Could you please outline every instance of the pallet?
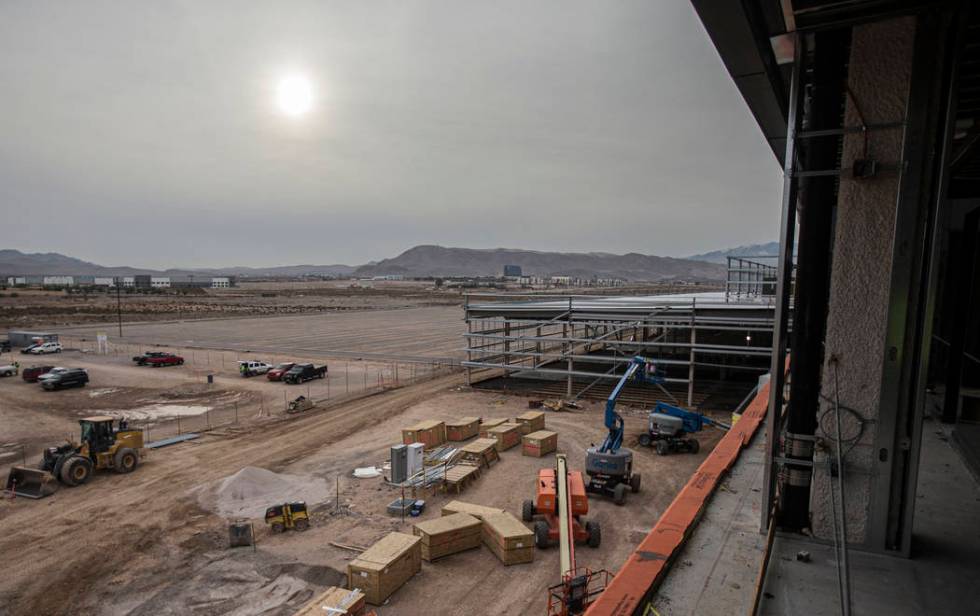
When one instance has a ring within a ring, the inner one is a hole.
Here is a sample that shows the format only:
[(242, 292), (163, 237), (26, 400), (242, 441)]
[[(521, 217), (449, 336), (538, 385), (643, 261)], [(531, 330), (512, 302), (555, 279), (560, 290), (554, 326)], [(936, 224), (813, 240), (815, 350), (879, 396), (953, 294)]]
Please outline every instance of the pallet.
[(457, 495), (480, 476), (482, 471), (482, 465), (465, 464), (458, 464), (448, 468), (445, 472), (443, 490), (448, 491), (454, 487)]

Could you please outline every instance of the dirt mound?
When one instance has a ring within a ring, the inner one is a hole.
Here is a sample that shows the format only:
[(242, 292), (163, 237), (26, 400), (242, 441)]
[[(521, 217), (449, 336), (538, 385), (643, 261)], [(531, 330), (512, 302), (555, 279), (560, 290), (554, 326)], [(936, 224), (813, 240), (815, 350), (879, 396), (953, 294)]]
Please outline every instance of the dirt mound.
[(278, 503), (304, 501), (311, 506), (327, 499), (330, 493), (327, 483), (322, 479), (312, 477), (280, 474), (259, 467), (246, 467), (234, 474), (196, 489), (198, 503), (203, 508), (228, 518), (253, 517), (262, 517), (267, 507)]

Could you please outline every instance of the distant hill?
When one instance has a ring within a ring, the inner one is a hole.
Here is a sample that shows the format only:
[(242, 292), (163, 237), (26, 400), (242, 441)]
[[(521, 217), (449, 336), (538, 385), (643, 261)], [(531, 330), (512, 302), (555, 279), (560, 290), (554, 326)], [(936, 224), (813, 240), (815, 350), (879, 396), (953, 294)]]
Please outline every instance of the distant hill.
[(71, 275), (126, 276), (143, 274), (165, 276), (202, 275), (256, 277), (318, 275), (333, 276), (346, 276), (351, 274), (356, 267), (345, 265), (308, 265), (280, 266), (265, 268), (235, 267), (217, 268), (156, 270), (121, 266), (104, 266), (56, 253), (24, 253), (18, 250), (4, 249), (0, 251), (0, 275), (52, 275), (56, 274)]
[(695, 255), (688, 257), (691, 260), (722, 264), (727, 265), (727, 257), (732, 256), (778, 256), (780, 246), (779, 242), (771, 242), (762, 244), (745, 245), (725, 250), (721, 250)]
[(605, 253), (564, 253), (509, 249), (469, 249), (425, 245), (412, 248), (395, 257), (357, 268), (354, 276), (403, 275), (410, 277), (433, 276), (483, 276), (500, 275), (505, 265), (519, 265), (526, 274), (545, 276), (563, 275), (587, 278), (594, 276), (621, 278), (636, 281), (689, 280), (719, 280), (724, 278), (726, 270), (718, 265), (689, 260), (632, 253), (621, 255)]
[(169, 276), (204, 275), (251, 277), (297, 276), (310, 275), (371, 277), (379, 275), (400, 274), (407, 277), (454, 276), (492, 276), (501, 274), (505, 265), (519, 265), (525, 273), (541, 276), (563, 275), (582, 278), (601, 277), (626, 279), (631, 281), (722, 280), (726, 270), (716, 263), (631, 253), (623, 255), (604, 253), (564, 253), (509, 249), (472, 249), (435, 246), (416, 246), (395, 257), (355, 267), (344, 265), (295, 265), (260, 268), (240, 267), (153, 270), (121, 266), (104, 266), (55, 253), (23, 253), (17, 250), (0, 250), (0, 275), (72, 275), (127, 276), (141, 274)]

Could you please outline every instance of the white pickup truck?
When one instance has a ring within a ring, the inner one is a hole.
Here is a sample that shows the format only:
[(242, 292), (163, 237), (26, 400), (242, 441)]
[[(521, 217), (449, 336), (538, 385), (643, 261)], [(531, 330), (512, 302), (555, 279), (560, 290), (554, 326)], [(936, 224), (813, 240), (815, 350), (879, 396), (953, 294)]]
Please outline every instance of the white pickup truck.
[(238, 361), (239, 372), (244, 378), (266, 374), (272, 367), (270, 364), (264, 362), (254, 361)]

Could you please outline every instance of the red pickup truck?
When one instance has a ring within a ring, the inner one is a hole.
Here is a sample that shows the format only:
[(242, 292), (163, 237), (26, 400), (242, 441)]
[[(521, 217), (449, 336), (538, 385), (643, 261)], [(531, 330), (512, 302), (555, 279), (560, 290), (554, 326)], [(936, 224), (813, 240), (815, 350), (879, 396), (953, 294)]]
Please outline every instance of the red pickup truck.
[(162, 353), (145, 358), (143, 365), (147, 365), (152, 367), (156, 367), (180, 365), (184, 364), (184, 358), (170, 353)]
[(40, 376), (49, 372), (54, 369), (54, 366), (32, 366), (22, 370), (21, 374), (24, 381), (31, 383), (38, 382)]

